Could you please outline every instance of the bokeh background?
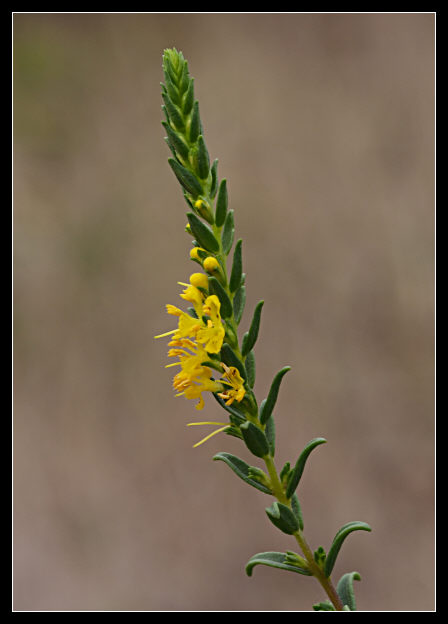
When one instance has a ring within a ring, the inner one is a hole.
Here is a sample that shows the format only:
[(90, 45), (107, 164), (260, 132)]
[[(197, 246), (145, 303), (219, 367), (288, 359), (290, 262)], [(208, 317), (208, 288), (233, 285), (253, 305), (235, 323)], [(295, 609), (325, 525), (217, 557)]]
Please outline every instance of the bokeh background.
[(293, 461), (308, 439), (324, 435), (329, 443), (313, 452), (299, 489), (310, 545), (328, 547), (338, 527), (354, 518), (371, 523), (373, 533), (353, 533), (344, 544), (333, 576), (357, 569), (363, 578), (356, 588), (359, 610), (434, 610), (434, 14), (43, 14), (14, 14), (14, 603), (14, 610), (201, 611), (307, 610), (324, 596), (314, 580), (258, 566), (250, 579), (244, 573), (245, 562), (257, 551), (294, 549), (291, 539), (274, 529), (263, 511), (271, 499), (244, 484), (212, 456), (221, 449), (250, 458), (238, 440), (221, 434), (195, 450), (192, 446), (204, 432), (184, 426), (194, 419), (220, 420), (223, 414), (212, 398), (201, 414), (191, 402), (173, 396), (165, 342), (152, 337), (173, 327), (163, 305), (178, 302), (179, 285), (196, 267), (187, 259), (191, 241), (184, 231), (186, 203), (168, 165), (160, 105), (161, 57), (164, 48), (175, 46), (189, 59), (211, 158), (219, 158), (219, 176), (227, 178), (238, 237), (243, 237), (249, 301), (241, 329), (246, 330), (256, 301), (265, 300), (257, 357), (256, 395), (262, 400), (275, 373), (286, 364), (293, 368), (284, 381), (277, 407), (278, 463)]

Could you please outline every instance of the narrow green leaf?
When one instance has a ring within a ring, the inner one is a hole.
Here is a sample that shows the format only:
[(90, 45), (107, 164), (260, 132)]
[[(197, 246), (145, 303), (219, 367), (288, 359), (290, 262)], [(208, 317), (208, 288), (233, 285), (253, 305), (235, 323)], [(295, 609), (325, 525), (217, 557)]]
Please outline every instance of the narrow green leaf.
[(254, 455), (261, 458), (269, 454), (269, 444), (265, 434), (262, 430), (250, 421), (247, 421), (240, 426), (240, 428), (242, 435), (247, 447), (251, 452)]
[(247, 355), (245, 361), (245, 366), (247, 374), (247, 381), (250, 387), (253, 388), (255, 382), (256, 372), (256, 368), (255, 357), (253, 351), (250, 351)]
[(321, 444), (326, 443), (326, 440), (323, 438), (315, 438), (310, 441), (305, 447), (299, 457), (296, 463), (294, 468), (291, 472), (289, 477), (288, 484), (286, 492), (287, 497), (290, 498), (293, 494), (297, 488), (301, 478), (307, 460), (312, 450)]
[(239, 324), (241, 320), (244, 310), (246, 298), (246, 290), (243, 284), (236, 292), (234, 296), (233, 304), (233, 308), (234, 316), (236, 323)]
[(193, 213), (188, 212), (187, 216), (192, 232), (201, 247), (213, 253), (219, 251), (219, 244), (210, 228), (204, 223)]
[[(169, 158), (168, 161), (173, 171), (181, 185), (196, 199), (203, 191), (202, 186), (194, 175), (187, 169), (179, 163), (173, 158)], [(219, 250), (219, 245), (216, 241), (218, 248)]]
[(335, 564), (339, 551), (344, 541), (348, 534), (354, 531), (359, 530), (371, 531), (372, 529), (367, 523), (359, 521), (353, 521), (345, 525), (337, 532), (327, 556), (324, 569), (325, 575), (328, 577), (331, 573)]
[(170, 122), (173, 123), (177, 130), (182, 131), (185, 127), (184, 122), (182, 116), (177, 107), (172, 101), (168, 95), (162, 92), (162, 96)]
[(199, 111), (199, 104), (197, 100), (195, 100), (193, 106), (191, 117), (190, 127), (189, 132), (189, 139), (190, 143), (195, 143), (197, 140), (201, 132), (201, 123)]
[(198, 152), (197, 156), (198, 170), (199, 176), (202, 180), (206, 180), (208, 178), (210, 167), (209, 155), (203, 136), (199, 134), (198, 143)]
[(210, 196), (213, 200), (215, 196), (217, 191), (218, 185), (217, 169), (218, 163), (218, 159), (215, 159), (211, 168), (211, 179)]
[(216, 204), (215, 221), (217, 226), (220, 227), (224, 224), (226, 218), (228, 205), (228, 198), (226, 178), (220, 182)]
[(242, 355), (245, 356), (248, 352), (252, 350), (255, 344), (258, 337), (259, 330), (261, 317), (261, 311), (264, 304), (263, 300), (256, 305), (254, 313), (251, 324), (249, 329), (248, 336), (242, 348)]
[[(266, 423), (265, 428), (265, 433), (269, 443), (270, 453), (273, 458), (275, 454), (275, 439), (276, 435), (274, 418), (271, 414), (271, 416)], [(246, 364), (247, 366), (247, 359)]]
[(194, 80), (192, 77), (189, 82), (188, 88), (183, 96), (182, 105), (183, 114), (186, 116), (189, 114), (193, 106), (194, 98)]
[(215, 393), (212, 393), (214, 397), (221, 406), (225, 410), (229, 413), (238, 425), (239, 425), (246, 421), (246, 418), (243, 412), (241, 412), (233, 405), (226, 405), (224, 400)]
[[(294, 494), (291, 499), (291, 506), (294, 513), (298, 521), (300, 529), (303, 530), (304, 528), (304, 523), (301, 508), (297, 494)], [(268, 420), (272, 420), (272, 417)]]
[(178, 89), (173, 82), (168, 72), (164, 72), (166, 91), (169, 97), (173, 103), (179, 106), (180, 102), (180, 97)]
[(215, 294), (218, 298), (220, 300), (221, 306), (220, 312), (222, 317), (225, 319), (231, 317), (233, 313), (233, 307), (230, 299), (228, 295), (221, 284), (215, 277), (211, 276), (209, 279), (209, 290), (210, 294)]
[(188, 159), (189, 152), (189, 148), (179, 134), (171, 128), (170, 124), (165, 121), (161, 122), (165, 129), (167, 133), (169, 142), (180, 157), (181, 156), (184, 160)]
[(271, 494), (271, 490), (261, 483), (249, 477), (249, 471), (251, 467), (241, 459), (231, 454), (223, 452), (218, 452), (212, 459), (216, 461), (220, 460), (225, 462), (242, 480), (262, 492), (269, 494)]
[(239, 239), (235, 246), (231, 274), (229, 285), (230, 289), (232, 293), (236, 291), (240, 286), (241, 284), (242, 272), (242, 239)]
[(232, 348), (227, 343), (223, 343), (221, 350), (221, 357), (223, 362), (228, 366), (232, 366), (236, 367), (245, 381), (247, 378), (247, 372), (244, 365), (241, 361), (237, 356)]
[(282, 503), (275, 501), (272, 505), (265, 510), (269, 518), (274, 525), (284, 533), (292, 535), (299, 529), (299, 524), (295, 515), (291, 509)]
[(289, 559), (285, 553), (271, 551), (269, 552), (265, 552), (259, 553), (251, 557), (246, 566), (246, 572), (248, 576), (252, 576), (253, 568), (257, 565), (263, 565), (275, 568), (277, 568), (289, 571), (308, 576), (312, 575), (308, 569), (285, 562)]
[(337, 592), (344, 606), (348, 606), (350, 611), (356, 611), (356, 603), (353, 585), (353, 581), (360, 581), (362, 576), (357, 572), (351, 572), (343, 575), (339, 581), (337, 585)]
[(228, 255), (232, 246), (234, 237), (234, 221), (233, 210), (229, 210), (226, 217), (222, 233), (222, 247), (224, 254)]
[(265, 424), (272, 413), (276, 403), (281, 382), (283, 377), (292, 367), (287, 366), (280, 370), (274, 378), (267, 398), (262, 404), (262, 409), (260, 409), (260, 423)]

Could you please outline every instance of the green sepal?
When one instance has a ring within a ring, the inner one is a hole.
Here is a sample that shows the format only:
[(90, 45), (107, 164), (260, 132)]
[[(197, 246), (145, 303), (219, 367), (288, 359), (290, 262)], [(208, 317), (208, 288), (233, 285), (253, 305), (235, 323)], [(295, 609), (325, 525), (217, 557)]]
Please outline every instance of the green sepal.
[(228, 199), (227, 186), (226, 179), (223, 179), (220, 183), (216, 202), (215, 221), (217, 226), (220, 227), (224, 224), (227, 215)]
[(228, 255), (232, 246), (234, 237), (234, 210), (229, 210), (226, 217), (222, 233), (222, 247), (224, 254)]
[(245, 356), (248, 352), (252, 350), (255, 344), (258, 337), (259, 330), (261, 317), (261, 311), (264, 304), (263, 300), (256, 305), (251, 323), (247, 337), (243, 342), (242, 349), (242, 355)]
[(250, 351), (247, 355), (245, 361), (245, 366), (247, 374), (247, 382), (252, 389), (254, 386), (256, 374), (256, 368), (255, 357), (253, 351)]
[[(173, 171), (181, 185), (196, 199), (199, 195), (203, 193), (203, 190), (201, 185), (195, 176), (187, 169), (176, 160), (173, 158), (169, 158), (168, 161)], [(218, 248), (219, 250), (219, 243)]]
[(297, 573), (308, 576), (312, 575), (308, 569), (295, 564), (289, 563), (290, 559), (286, 553), (271, 551), (269, 552), (264, 552), (258, 553), (251, 557), (246, 565), (246, 572), (248, 576), (252, 576), (253, 568), (257, 565), (264, 565)]
[(266, 508), (266, 513), (271, 521), (278, 529), (287, 534), (292, 535), (299, 529), (299, 523), (293, 511), (288, 507), (282, 503), (275, 501), (270, 507)]
[(191, 212), (188, 212), (187, 216), (193, 235), (201, 247), (213, 253), (217, 252), (219, 249), (219, 244), (210, 228), (200, 220), (198, 216)]
[(330, 549), (328, 552), (324, 568), (324, 572), (327, 577), (330, 576), (336, 561), (337, 556), (344, 541), (348, 534), (354, 531), (359, 530), (371, 531), (372, 529), (367, 523), (359, 521), (354, 521), (346, 524), (337, 532)]
[(162, 96), (166, 109), (169, 119), (170, 123), (174, 124), (175, 128), (180, 131), (182, 131), (186, 128), (181, 114), (177, 106), (173, 103), (168, 94), (162, 92)]
[(314, 438), (306, 445), (299, 457), (293, 469), (290, 474), (286, 491), (286, 495), (289, 499), (291, 497), (297, 488), (301, 478), (307, 460), (312, 450), (321, 444), (326, 443), (326, 439), (322, 438)]
[(210, 190), (209, 194), (211, 199), (214, 199), (215, 196), (217, 191), (218, 185), (217, 169), (218, 163), (218, 159), (215, 159), (210, 170), (211, 176), (211, 183)]
[(319, 603), (313, 605), (313, 610), (316, 611), (336, 611), (335, 607), (333, 605), (329, 600), (326, 600)]
[(235, 473), (240, 478), (247, 483), (260, 491), (267, 494), (272, 494), (271, 490), (263, 484), (249, 477), (249, 471), (251, 467), (241, 459), (231, 454), (224, 452), (218, 452), (212, 459), (216, 461), (220, 460), (225, 462)]
[[(272, 415), (268, 420), (265, 425), (265, 434), (267, 438), (269, 443), (270, 453), (273, 458), (275, 455), (275, 436), (276, 438), (275, 423)], [(246, 362), (247, 364), (247, 359)]]
[(231, 347), (227, 343), (223, 343), (221, 350), (221, 357), (223, 362), (228, 366), (232, 366), (236, 367), (245, 381), (247, 378), (247, 372), (244, 365), (241, 361), (237, 356)]
[(343, 575), (339, 581), (337, 585), (337, 592), (344, 606), (347, 606), (349, 611), (356, 611), (356, 603), (353, 585), (353, 581), (360, 581), (362, 576), (357, 572), (351, 572)]
[(211, 276), (209, 279), (209, 290), (210, 294), (215, 294), (218, 298), (221, 304), (220, 312), (222, 317), (225, 319), (231, 317), (233, 313), (233, 308), (232, 303), (228, 295), (219, 281), (215, 277)]
[(245, 443), (250, 452), (257, 457), (262, 458), (269, 454), (269, 444), (265, 434), (262, 430), (250, 421), (247, 421), (240, 426), (241, 432)]
[(292, 368), (288, 366), (280, 370), (274, 378), (268, 396), (264, 402), (263, 400), (260, 412), (260, 423), (265, 424), (272, 413), (277, 399), (280, 386), (283, 376)]
[(237, 324), (239, 324), (243, 315), (246, 298), (246, 290), (243, 284), (236, 292), (234, 296), (233, 303), (233, 311), (235, 320)]
[(199, 111), (199, 104), (197, 100), (195, 100), (193, 106), (191, 115), (191, 119), (189, 131), (189, 139), (190, 143), (195, 143), (201, 133), (201, 123)]
[[(294, 513), (298, 521), (300, 530), (304, 530), (304, 523), (301, 508), (297, 494), (294, 494), (291, 499), (291, 506)], [(269, 419), (272, 420), (272, 417)]]
[(233, 405), (226, 405), (224, 400), (219, 397), (217, 393), (212, 393), (217, 402), (235, 419), (236, 424), (241, 424), (247, 420), (244, 413), (239, 410)]
[(197, 160), (199, 177), (203, 180), (205, 180), (208, 178), (210, 167), (210, 163), (208, 151), (203, 137), (202, 135), (199, 135), (198, 141), (198, 145)]
[(239, 239), (235, 246), (232, 266), (231, 275), (229, 283), (230, 290), (233, 294), (241, 285), (242, 271), (242, 239)]
[(173, 130), (168, 122), (162, 120), (162, 124), (167, 132), (167, 136), (169, 144), (175, 151), (183, 160), (188, 160), (189, 152), (189, 148), (184, 141), (177, 132)]
[(197, 314), (194, 308), (192, 307), (188, 307), (187, 310), (188, 314), (193, 318), (198, 318)]

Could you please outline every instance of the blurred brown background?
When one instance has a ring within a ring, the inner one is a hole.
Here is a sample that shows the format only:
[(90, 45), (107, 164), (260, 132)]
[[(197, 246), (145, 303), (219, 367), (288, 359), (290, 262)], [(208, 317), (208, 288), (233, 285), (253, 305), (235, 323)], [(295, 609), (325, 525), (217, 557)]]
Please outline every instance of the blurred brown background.
[(325, 597), (315, 580), (259, 566), (250, 580), (244, 573), (245, 562), (257, 551), (295, 549), (292, 540), (273, 528), (263, 510), (272, 500), (242, 483), (224, 464), (211, 462), (213, 454), (222, 449), (251, 459), (239, 441), (222, 434), (195, 450), (191, 445), (209, 430), (184, 427), (190, 420), (220, 420), (223, 414), (212, 398), (203, 412), (195, 412), (194, 403), (173, 396), (165, 343), (152, 337), (173, 327), (163, 305), (180, 302), (178, 280), (185, 281), (196, 266), (187, 259), (191, 241), (184, 231), (186, 204), (166, 160), (169, 155), (163, 136), (160, 90), (162, 49), (173, 46), (186, 54), (195, 83), (211, 158), (219, 158), (219, 175), (227, 178), (239, 238), (243, 238), (249, 302), (241, 328), (245, 331), (256, 301), (266, 300), (258, 345), (256, 395), (262, 400), (277, 369), (290, 364), (277, 406), (278, 462), (293, 461), (308, 439), (324, 435), (329, 443), (313, 452), (299, 492), (305, 517), (305, 532), (312, 546), (329, 546), (337, 529), (351, 519), (369, 521), (374, 532), (352, 534), (344, 544), (333, 576), (357, 569), (363, 578), (356, 586), (359, 610), (434, 610), (434, 365), (434, 15), (417, 14), (15, 14), (14, 21), (14, 610), (310, 610), (312, 603)]

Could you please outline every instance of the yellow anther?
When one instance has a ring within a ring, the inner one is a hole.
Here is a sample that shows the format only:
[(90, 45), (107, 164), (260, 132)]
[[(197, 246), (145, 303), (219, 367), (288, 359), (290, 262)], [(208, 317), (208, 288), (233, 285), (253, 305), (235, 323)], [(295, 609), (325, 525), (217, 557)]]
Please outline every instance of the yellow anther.
[(204, 268), (207, 272), (212, 273), (218, 268), (219, 264), (215, 257), (210, 256), (204, 259), (203, 266)]

